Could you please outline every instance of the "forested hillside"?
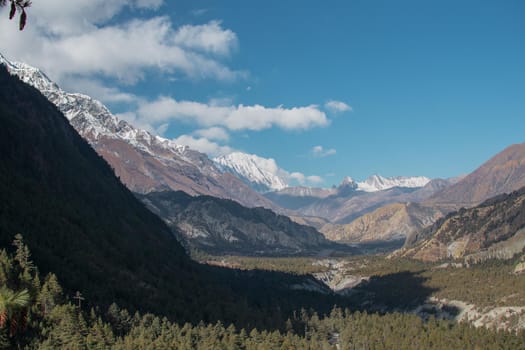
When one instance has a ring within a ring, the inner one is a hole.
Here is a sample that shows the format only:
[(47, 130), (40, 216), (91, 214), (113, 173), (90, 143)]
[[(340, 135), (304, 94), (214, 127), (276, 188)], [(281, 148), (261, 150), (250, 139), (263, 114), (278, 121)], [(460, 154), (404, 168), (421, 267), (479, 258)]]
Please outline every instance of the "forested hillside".
[(525, 337), (523, 331), (516, 334), (496, 332), (485, 329), (433, 319), (424, 322), (417, 316), (394, 313), (383, 316), (333, 308), (327, 316), (323, 317), (312, 311), (300, 310), (289, 317), (281, 328), (272, 329), (240, 328), (224, 322), (191, 324), (178, 324), (150, 313), (131, 313), (114, 303), (102, 312), (99, 308), (82, 309), (82, 294), (77, 294), (74, 299), (67, 298), (54, 274), (40, 275), (38, 268), (30, 259), (30, 252), (21, 237), (17, 235), (10, 253), (5, 249), (0, 250), (0, 348), (39, 349), (213, 349), (316, 349), (481, 349), (523, 349)]

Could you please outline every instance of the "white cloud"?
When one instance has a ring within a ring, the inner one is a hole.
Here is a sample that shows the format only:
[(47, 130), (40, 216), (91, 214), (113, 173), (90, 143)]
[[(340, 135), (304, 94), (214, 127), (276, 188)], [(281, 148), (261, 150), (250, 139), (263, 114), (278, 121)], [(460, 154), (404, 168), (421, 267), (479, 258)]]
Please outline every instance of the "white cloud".
[(73, 91), (85, 94), (96, 99), (107, 103), (116, 102), (124, 102), (129, 103), (136, 102), (138, 98), (136, 95), (130, 93), (126, 93), (114, 87), (106, 87), (103, 83), (96, 79), (77, 77), (65, 77), (60, 87), (66, 91)]
[(347, 104), (343, 102), (334, 100), (329, 100), (331, 101), (326, 102), (324, 106), (329, 111), (333, 113), (339, 113), (343, 112), (352, 111), (352, 107)]
[(222, 29), (220, 21), (212, 21), (203, 25), (185, 25), (179, 28), (175, 33), (173, 40), (173, 42), (181, 46), (218, 55), (229, 55), (232, 51), (238, 47), (238, 42), (236, 34), (232, 31)]
[(316, 175), (311, 175), (313, 176), (307, 176), (307, 178), (306, 178), (309, 183), (315, 184), (319, 184), (323, 182), (325, 180), (321, 177)]
[(190, 101), (178, 101), (172, 98), (163, 96), (152, 102), (141, 103), (137, 112), (139, 118), (150, 123), (166, 122), (172, 120), (184, 121), (196, 124), (203, 127), (222, 127), (232, 130), (261, 130), (276, 127), (288, 130), (294, 130), (307, 129), (318, 126), (325, 126), (330, 123), (326, 115), (315, 105), (300, 107), (286, 108), (279, 106), (271, 109), (260, 105), (246, 106), (242, 105), (220, 106)]
[(117, 79), (121, 82), (133, 84), (144, 77), (147, 71), (156, 70), (168, 75), (183, 76), (193, 79), (212, 79), (230, 81), (247, 76), (245, 72), (234, 71), (213, 56), (230, 54), (237, 44), (237, 35), (230, 30), (222, 28), (220, 22), (214, 21), (201, 25), (187, 25), (176, 29), (168, 16), (153, 16), (140, 10), (141, 17), (116, 23), (111, 20), (124, 10), (146, 9), (154, 10), (163, 4), (161, 0), (79, 0), (73, 1), (47, 0), (35, 2), (28, 12), (28, 25), (21, 33), (12, 21), (0, 21), (0, 40), (2, 52), (11, 59), (25, 62), (43, 69), (54, 80), (60, 84), (68, 78), (75, 77), (83, 78), (96, 76)]
[(61, 35), (67, 35), (83, 33), (87, 30), (92, 30), (99, 27), (118, 14), (126, 8), (134, 8), (156, 10), (163, 4), (162, 0), (81, 0), (70, 1), (58, 0), (47, 0), (45, 1), (34, 1), (28, 12), (28, 27), (37, 27), (46, 34)]
[(311, 152), (314, 157), (324, 157), (337, 154), (336, 153), (336, 150), (332, 148), (333, 149), (327, 149), (325, 150), (323, 146), (319, 145), (317, 145), (312, 148)]
[(160, 8), (163, 3), (163, 0), (136, 0), (136, 6), (139, 8), (152, 9), (156, 9)]
[(199, 136), (210, 140), (227, 141), (229, 140), (229, 135), (225, 129), (218, 127), (210, 127), (212, 128), (205, 129), (201, 129), (194, 131), (195, 136)]
[(301, 185), (316, 185), (320, 184), (324, 181), (321, 176), (313, 175), (307, 176), (302, 173), (298, 172), (293, 172), (289, 174), (289, 179), (294, 180), (300, 184)]
[(231, 153), (235, 150), (230, 147), (223, 145), (219, 145), (218, 143), (211, 141), (205, 138), (196, 138), (190, 135), (182, 135), (172, 141), (177, 142), (175, 143), (188, 146), (191, 148), (200, 152), (207, 154), (211, 157), (215, 157)]

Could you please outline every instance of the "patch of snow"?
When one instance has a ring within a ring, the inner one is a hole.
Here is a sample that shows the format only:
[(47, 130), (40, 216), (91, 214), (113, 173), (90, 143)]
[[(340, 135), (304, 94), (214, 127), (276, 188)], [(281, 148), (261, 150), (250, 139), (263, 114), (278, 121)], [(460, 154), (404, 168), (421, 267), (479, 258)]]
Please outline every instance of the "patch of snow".
[(233, 152), (233, 153), (215, 158), (214, 161), (223, 171), (232, 173), (242, 179), (257, 190), (262, 192), (282, 190), (288, 186), (287, 182), (284, 175), (286, 172), (278, 167), (274, 159), (270, 158), (263, 158), (253, 154), (248, 154), (240, 152)]

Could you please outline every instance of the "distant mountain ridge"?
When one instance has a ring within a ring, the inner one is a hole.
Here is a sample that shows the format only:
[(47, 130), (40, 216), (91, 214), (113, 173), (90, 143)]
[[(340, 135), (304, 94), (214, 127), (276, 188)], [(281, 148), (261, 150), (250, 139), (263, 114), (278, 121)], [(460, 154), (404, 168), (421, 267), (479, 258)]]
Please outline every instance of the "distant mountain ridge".
[(250, 207), (261, 206), (279, 211), (278, 207), (268, 200), (254, 191), (237, 178), (220, 170), (216, 166), (206, 155), (135, 127), (113, 115), (103, 104), (86, 95), (75, 93), (68, 93), (62, 90), (40, 70), (23, 63), (10, 62), (0, 55), (0, 64), (5, 65), (10, 73), (16, 75), (23, 81), (35, 87), (63, 112), (77, 132), (90, 143), (93, 148), (110, 164), (121, 181), (133, 191), (141, 193), (168, 189), (181, 190), (192, 195), (200, 194), (211, 195), (235, 200), (242, 204)]
[[(296, 186), (291, 186), (292, 178), (291, 174), (278, 166), (274, 159), (270, 158), (264, 158), (253, 154), (249, 154), (237, 151), (232, 153), (214, 158), (213, 160), (219, 167), (223, 171), (231, 173), (240, 178), (248, 185), (257, 191), (263, 193), (284, 191), (285, 193), (290, 194)], [(406, 177), (408, 176), (386, 177), (378, 175), (372, 175), (363, 181), (357, 182), (348, 176), (343, 179), (340, 186), (352, 186), (356, 191), (372, 192), (376, 192), (397, 187), (406, 188), (418, 188), (423, 187), (432, 180), (423, 176)], [(308, 187), (313, 192), (329, 192), (334, 195), (333, 189), (302, 186), (297, 186), (303, 193), (298, 195), (304, 195)]]
[(463, 178), (455, 184), (437, 193), (426, 201), (430, 204), (450, 207), (452, 209), (458, 209), (461, 207), (470, 207), (478, 204), (492, 197), (505, 193), (509, 193), (517, 190), (525, 186), (525, 143), (510, 146), (494, 156), (478, 168), (473, 172)]
[[(450, 184), (448, 180), (437, 179), (433, 180), (423, 177), (409, 177), (385, 178), (378, 176), (371, 176), (368, 183), (369, 191), (359, 190), (359, 183), (349, 177), (344, 178), (339, 186), (328, 189), (321, 189), (302, 187), (290, 187), (279, 191), (266, 193), (265, 196), (280, 206), (289, 209), (294, 210), (298, 213), (305, 216), (316, 216), (324, 218), (335, 224), (346, 224), (358, 217), (385, 205), (393, 203), (418, 202), (427, 198)], [(381, 190), (371, 190), (373, 186), (385, 187)]]

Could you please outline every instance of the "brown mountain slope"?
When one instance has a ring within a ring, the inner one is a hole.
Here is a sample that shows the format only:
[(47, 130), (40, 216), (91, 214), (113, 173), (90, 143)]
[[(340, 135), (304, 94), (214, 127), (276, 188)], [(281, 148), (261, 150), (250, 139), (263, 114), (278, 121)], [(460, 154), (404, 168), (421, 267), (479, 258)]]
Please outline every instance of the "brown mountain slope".
[(271, 209), (277, 212), (283, 212), (283, 210), (266, 198), (253, 190), (232, 174), (219, 172), (209, 158), (201, 153), (187, 148), (171, 149), (162, 147), (153, 142), (148, 143), (150, 152), (144, 151), (144, 147), (138, 147), (126, 140), (112, 136), (100, 135), (96, 139), (87, 134), (72, 120), (72, 124), (77, 130), (110, 165), (114, 169), (115, 173), (128, 188), (134, 192), (143, 194), (155, 191), (168, 190), (180, 190), (192, 195), (207, 195), (234, 200), (248, 207), (263, 207)]
[(362, 216), (345, 225), (329, 224), (324, 225), (320, 230), (329, 240), (355, 243), (359, 242), (376, 241), (387, 241), (399, 239), (403, 239), (408, 236), (421, 229), (434, 223), (437, 219), (443, 215), (441, 211), (435, 208), (425, 207), (415, 203), (397, 203), (386, 205)]
[(433, 205), (435, 204), (455, 209), (462, 207), (467, 207), (476, 205), (487, 199), (503, 193), (509, 193), (525, 186), (525, 143), (510, 146), (486, 162), (473, 172), (454, 185), (444, 189), (430, 198), (426, 203)]
[(407, 238), (407, 244), (397, 255), (405, 256), (427, 261), (437, 261), (445, 259), (464, 259), (468, 261), (482, 261), (489, 258), (510, 258), (515, 254), (522, 252), (525, 245), (525, 188), (507, 195), (501, 195), (487, 201), (476, 207), (468, 209), (462, 209), (448, 215), (429, 228)]

